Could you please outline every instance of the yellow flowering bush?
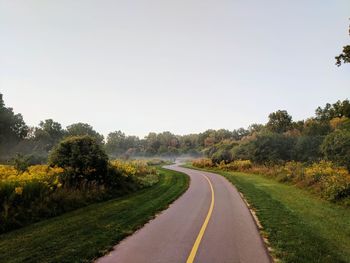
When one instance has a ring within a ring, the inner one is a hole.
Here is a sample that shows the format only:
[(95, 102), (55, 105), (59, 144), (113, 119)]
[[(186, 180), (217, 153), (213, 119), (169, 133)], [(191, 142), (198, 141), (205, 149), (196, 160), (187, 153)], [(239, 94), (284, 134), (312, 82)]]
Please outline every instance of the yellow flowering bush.
[(120, 160), (114, 160), (110, 162), (112, 166), (122, 173), (125, 176), (131, 176), (136, 175), (137, 170), (135, 166), (130, 162), (128, 162)]
[[(328, 161), (322, 161), (307, 165), (303, 163), (293, 161), (287, 162), (283, 165), (254, 165), (248, 160), (239, 160), (228, 163), (222, 162), (217, 166), (219, 169), (259, 174), (270, 177), (272, 177), (281, 182), (289, 182), (297, 184), (300, 187), (306, 188), (326, 199), (331, 201), (348, 200), (350, 204), (350, 175), (346, 168), (342, 167), (339, 167)], [(200, 161), (194, 161), (192, 165), (199, 167), (211, 167), (202, 165), (205, 163), (202, 158)]]
[(192, 165), (199, 168), (209, 168), (214, 166), (214, 165), (211, 159), (207, 158), (200, 158), (202, 159), (197, 159), (192, 161)]
[(223, 163), (220, 163), (219, 168), (222, 167), (221, 169), (236, 171), (241, 171), (241, 172), (249, 170), (252, 166), (252, 162), (249, 160), (236, 160), (227, 164)]
[(314, 163), (310, 166), (305, 169), (305, 174), (306, 180), (310, 185), (316, 183), (320, 182), (323, 179), (327, 177), (336, 176), (346, 176), (348, 173), (346, 169), (345, 168), (337, 167), (331, 162), (327, 161), (321, 161), (318, 163)]
[(153, 184), (158, 182), (158, 176), (157, 172), (155, 168), (148, 165), (147, 161), (143, 160), (124, 161), (120, 160), (114, 160), (110, 162), (111, 165), (124, 176), (133, 178), (136, 181), (143, 186), (148, 186), (153, 185)]

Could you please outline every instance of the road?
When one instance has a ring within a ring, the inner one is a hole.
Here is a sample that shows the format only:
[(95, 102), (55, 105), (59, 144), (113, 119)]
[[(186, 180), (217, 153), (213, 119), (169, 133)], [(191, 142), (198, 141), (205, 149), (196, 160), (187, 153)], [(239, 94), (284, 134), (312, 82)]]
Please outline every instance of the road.
[(219, 175), (180, 167), (177, 164), (165, 167), (190, 175), (191, 181), (189, 189), (165, 211), (160, 214), (141, 229), (121, 242), (107, 255), (97, 260), (98, 263), (179, 263), (183, 262), (190, 263), (194, 262), (203, 263), (263, 263), (271, 261), (258, 230), (249, 210), (236, 189), (223, 177)]

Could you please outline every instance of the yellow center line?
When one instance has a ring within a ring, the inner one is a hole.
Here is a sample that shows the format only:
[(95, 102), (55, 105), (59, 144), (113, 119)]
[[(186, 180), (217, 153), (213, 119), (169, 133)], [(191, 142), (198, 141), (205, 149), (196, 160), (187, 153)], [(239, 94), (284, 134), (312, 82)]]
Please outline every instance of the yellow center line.
[(203, 175), (206, 180), (207, 180), (211, 190), (211, 202), (207, 215), (203, 224), (197, 237), (190, 253), (187, 259), (186, 263), (193, 263), (198, 249), (200, 244), (203, 237), (208, 224), (214, 207), (214, 201), (215, 203), (214, 196), (214, 190), (211, 182), (209, 178), (205, 175)]

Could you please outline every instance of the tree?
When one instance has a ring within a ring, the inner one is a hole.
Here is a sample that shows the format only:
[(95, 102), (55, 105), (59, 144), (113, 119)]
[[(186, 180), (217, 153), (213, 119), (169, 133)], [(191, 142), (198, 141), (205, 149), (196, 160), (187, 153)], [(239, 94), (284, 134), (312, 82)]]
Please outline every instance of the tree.
[(139, 145), (139, 138), (136, 136), (126, 136), (123, 132), (119, 131), (114, 131), (116, 132), (109, 133), (107, 137), (106, 145), (105, 145), (107, 153), (114, 156), (118, 156), (126, 154), (129, 156), (129, 155), (134, 153), (136, 149)]
[(292, 118), (288, 113), (287, 111), (283, 110), (279, 110), (270, 114), (269, 115), (269, 120), (267, 124), (267, 127), (270, 131), (280, 133), (286, 132), (288, 130), (292, 127)]
[[(336, 61), (336, 64), (338, 67), (342, 65), (342, 63), (350, 63), (350, 45), (347, 45), (343, 47), (343, 52), (339, 55), (335, 57)], [(350, 34), (350, 26), (349, 28), (349, 36)]]
[(321, 146), (321, 150), (325, 157), (329, 160), (333, 161), (339, 165), (345, 166), (350, 172), (350, 131), (348, 130), (335, 130), (335, 131), (326, 136)]
[(39, 123), (39, 127), (35, 128), (34, 135), (34, 140), (36, 144), (36, 150), (47, 152), (62, 139), (65, 133), (65, 132), (62, 128), (61, 124), (52, 120), (53, 119), (48, 119)]
[(324, 121), (312, 118), (309, 119), (308, 119), (304, 122), (304, 126), (302, 132), (303, 135), (310, 136), (324, 136), (330, 133), (331, 131), (331, 127), (328, 121)]
[(249, 147), (252, 154), (252, 160), (259, 163), (275, 163), (281, 161), (287, 161), (292, 159), (292, 152), (293, 146), (295, 142), (295, 138), (285, 136), (281, 134), (276, 133), (267, 134), (259, 135), (256, 140), (249, 143)]
[(334, 118), (339, 117), (339, 118), (344, 117), (350, 118), (350, 103), (347, 99), (343, 101), (338, 100), (337, 102), (333, 104), (327, 103), (324, 108), (320, 107), (319, 106), (316, 110), (316, 119), (320, 121), (328, 121)]
[(49, 157), (49, 164), (52, 166), (57, 166), (62, 168), (66, 171), (63, 180), (70, 185), (79, 185), (81, 182), (86, 181), (90, 182), (95, 181), (99, 183), (104, 183), (108, 170), (108, 157), (100, 145), (96, 142), (95, 138), (88, 136), (77, 136), (73, 137), (69, 137), (60, 142), (52, 151)]
[(319, 160), (322, 156), (320, 149), (320, 146), (322, 143), (324, 136), (316, 135), (312, 135), (314, 136), (301, 136), (297, 138), (296, 143), (293, 150), (293, 159), (297, 161), (306, 162), (314, 162)]
[(15, 114), (12, 108), (6, 107), (3, 98), (3, 96), (0, 92), (0, 152), (9, 152), (8, 149), (16, 144), (27, 136), (29, 129), (25, 123), (21, 114)]
[(101, 145), (103, 144), (104, 139), (103, 135), (100, 134), (94, 130), (92, 126), (86, 123), (82, 123), (81, 122), (77, 123), (67, 126), (67, 136), (82, 136), (87, 135), (93, 138)]
[(233, 130), (232, 134), (232, 138), (235, 140), (239, 141), (240, 140), (244, 137), (248, 135), (249, 135), (250, 132), (248, 132), (250, 131), (243, 128), (238, 128), (240, 129)]

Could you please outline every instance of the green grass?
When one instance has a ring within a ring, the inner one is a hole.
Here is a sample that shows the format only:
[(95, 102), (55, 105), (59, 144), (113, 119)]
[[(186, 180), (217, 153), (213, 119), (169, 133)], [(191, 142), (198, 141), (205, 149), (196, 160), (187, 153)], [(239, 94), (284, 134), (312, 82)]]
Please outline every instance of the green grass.
[(36, 224), (1, 235), (0, 236), (0, 262), (89, 262), (95, 258), (104, 254), (122, 239), (129, 235), (139, 228), (152, 218), (158, 212), (164, 209), (187, 189), (189, 184), (189, 178), (184, 174), (159, 168), (161, 173), (159, 182), (153, 186), (131, 195), (101, 203), (94, 204)]
[(306, 191), (291, 185), (280, 183), (272, 179), (257, 175), (233, 172), (226, 172), (215, 170), (215, 172), (224, 176), (242, 192), (247, 200), (256, 211), (258, 217), (264, 228), (264, 234), (268, 236), (268, 240), (275, 251), (274, 254), (283, 262), (330, 262), (334, 263), (339, 262), (350, 262), (350, 209), (339, 206), (323, 200), (319, 199)]

